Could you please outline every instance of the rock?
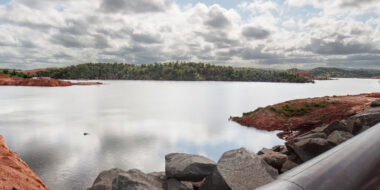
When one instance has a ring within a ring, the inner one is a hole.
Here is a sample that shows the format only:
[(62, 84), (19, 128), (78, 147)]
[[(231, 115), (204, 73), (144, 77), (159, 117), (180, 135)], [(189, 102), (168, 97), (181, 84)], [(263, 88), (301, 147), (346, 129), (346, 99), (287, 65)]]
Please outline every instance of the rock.
[(380, 102), (372, 101), (374, 102), (371, 102), (370, 106), (373, 107), (380, 107)]
[(283, 173), (288, 171), (296, 167), (297, 166), (299, 165), (289, 160), (286, 160), (286, 161), (283, 165), (280, 172)]
[(369, 108), (362, 112), (352, 117), (354, 120), (353, 134), (355, 135), (365, 130), (361, 130), (364, 126), (371, 127), (375, 125), (380, 122), (380, 107), (377, 107), (373, 108)]
[(288, 155), (287, 153), (288, 160), (293, 162), (297, 164), (302, 164), (303, 162), (296, 154), (294, 151), (289, 151)]
[(173, 153), (165, 156), (165, 166), (166, 176), (169, 178), (174, 178), (178, 180), (185, 181), (190, 181), (197, 182), (203, 180), (207, 176), (211, 174), (216, 165), (215, 162), (203, 156), (187, 154), (183, 153)]
[(304, 162), (305, 162), (332, 148), (334, 146), (333, 145), (329, 143), (326, 139), (317, 137), (318, 138), (297, 138), (291, 141), (285, 143), (288, 148), (295, 152), (296, 155)]
[(272, 149), (273, 151), (278, 152), (283, 154), (287, 154), (288, 152), (288, 151), (285, 145), (276, 145), (278, 146), (274, 146)]
[(267, 148), (263, 148), (256, 154), (259, 155), (260, 155), (275, 152), (272, 150)]
[(354, 132), (353, 131), (353, 122), (349, 120), (344, 120), (340, 121), (335, 121), (328, 125), (324, 125), (320, 127), (314, 129), (311, 131), (315, 133), (319, 133), (323, 132), (324, 133), (328, 136), (329, 135), (334, 131), (338, 130), (339, 131), (346, 131), (350, 133)]
[(244, 148), (239, 148), (241, 149), (232, 150), (224, 153), (218, 162), (218, 163), (212, 174), (206, 178), (206, 180), (202, 186), (201, 185), (201, 190), (251, 190), (255, 188), (268, 183), (274, 180), (278, 176), (278, 172), (270, 166), (262, 159), (254, 153), (249, 151)]
[(165, 173), (166, 172), (152, 172), (147, 174), (155, 177), (156, 177), (161, 180), (164, 181), (167, 179)]
[(166, 183), (166, 188), (167, 186), (166, 190), (192, 190), (194, 189), (192, 183), (188, 182), (181, 182), (173, 178), (169, 179), (168, 179)]
[(337, 145), (347, 140), (352, 137), (354, 136), (350, 133), (345, 131), (336, 131), (332, 132), (328, 137), (327, 140), (335, 145)]
[(295, 141), (299, 141), (305, 139), (315, 138), (319, 138), (326, 139), (327, 137), (327, 135), (323, 132), (316, 132), (312, 131), (314, 132), (310, 132), (303, 135), (299, 136), (292, 140)]
[(165, 186), (162, 180), (161, 181), (158, 177), (151, 175), (145, 174), (139, 170), (135, 169), (122, 173), (118, 174), (116, 178), (115, 177), (112, 183), (112, 190), (164, 190)]
[(270, 152), (272, 153), (268, 153), (260, 155), (258, 156), (261, 158), (267, 163), (274, 168), (275, 168), (279, 171), (281, 170), (282, 166), (287, 160), (288, 159), (286, 155), (276, 152)]
[(115, 168), (109, 170), (103, 171), (98, 175), (94, 182), (92, 187), (91, 187), (86, 190), (111, 190), (112, 188), (112, 182), (115, 177), (117, 177), (117, 175), (121, 173), (125, 173), (126, 172), (120, 169)]

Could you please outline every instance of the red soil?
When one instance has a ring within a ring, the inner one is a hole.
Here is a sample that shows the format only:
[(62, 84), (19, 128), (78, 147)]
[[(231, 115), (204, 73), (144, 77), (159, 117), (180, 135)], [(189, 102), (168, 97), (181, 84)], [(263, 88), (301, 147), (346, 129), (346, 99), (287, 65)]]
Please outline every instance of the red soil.
[(97, 82), (76, 82), (76, 83), (68, 81), (64, 81), (55, 79), (47, 78), (13, 78), (2, 75), (0, 75), (0, 87), (1, 85), (18, 86), (38, 86), (53, 87), (79, 85), (99, 85), (103, 83)]
[(13, 152), (9, 149), (2, 136), (0, 136), (0, 190), (11, 190), (15, 188), (22, 190), (48, 190), (49, 188), (45, 185), (43, 183), (40, 179), (28, 166), (25, 162), (20, 159), (17, 153)]
[(304, 70), (299, 70), (295, 73), (298, 74), (300, 76), (301, 76), (310, 80), (314, 80), (315, 79), (311, 76), (310, 72), (312, 71)]
[(41, 71), (45, 71), (48, 69), (35, 69), (31, 70), (24, 70), (21, 72), (27, 73), (33, 76), (34, 75), (38, 72)]
[(232, 120), (244, 126), (253, 127), (257, 129), (269, 131), (281, 130), (281, 132), (277, 134), (281, 139), (290, 140), (295, 137), (305, 133), (324, 124), (328, 124), (336, 120), (340, 120), (345, 117), (354, 115), (361, 112), (368, 107), (372, 101), (380, 101), (380, 93), (370, 93), (372, 94), (349, 95), (345, 96), (323, 97), (302, 99), (294, 100), (273, 105), (273, 107), (280, 108), (287, 104), (295, 108), (305, 107), (308, 104), (312, 104), (318, 102), (324, 102), (325, 107), (314, 108), (311, 112), (301, 115), (288, 117), (282, 114), (277, 113), (271, 109), (272, 105), (261, 109), (258, 109), (253, 112), (246, 114), (241, 117), (233, 117)]

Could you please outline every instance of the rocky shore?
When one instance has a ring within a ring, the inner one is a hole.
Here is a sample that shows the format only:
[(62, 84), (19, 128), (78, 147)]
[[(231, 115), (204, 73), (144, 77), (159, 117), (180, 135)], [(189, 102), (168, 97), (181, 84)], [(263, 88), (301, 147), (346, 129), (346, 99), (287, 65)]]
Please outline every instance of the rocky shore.
[(134, 169), (126, 171), (119, 169), (113, 169), (101, 172), (94, 182), (92, 187), (86, 190), (198, 190), (251, 190), (275, 180), (279, 174), (280, 175), (336, 146), (380, 122), (380, 110), (379, 103), (373, 102), (370, 107), (362, 112), (352, 116), (333, 121), (327, 124), (323, 124), (288, 141), (284, 145), (280, 145), (270, 148), (264, 148), (258, 152), (254, 153), (244, 148), (237, 149), (228, 151), (223, 154), (217, 163), (203, 156), (180, 153), (173, 153), (165, 156), (165, 172), (144, 173), (138, 169)]
[(53, 87), (61, 87), (77, 85), (99, 85), (103, 83), (97, 82), (73, 82), (60, 80), (48, 78), (23, 78), (9, 77), (1, 75), (0, 76), (0, 86), (34, 86)]
[(322, 97), (301, 99), (293, 100), (257, 109), (251, 112), (245, 113), (240, 117), (231, 117), (230, 119), (244, 126), (251, 127), (261, 130), (272, 131), (279, 131), (277, 130), (283, 131), (277, 134), (279, 137), (288, 141), (298, 136), (306, 133), (320, 126), (358, 114), (370, 106), (371, 102), (380, 101), (380, 93), (368, 93), (370, 94), (365, 94), (341, 96), (328, 96)]

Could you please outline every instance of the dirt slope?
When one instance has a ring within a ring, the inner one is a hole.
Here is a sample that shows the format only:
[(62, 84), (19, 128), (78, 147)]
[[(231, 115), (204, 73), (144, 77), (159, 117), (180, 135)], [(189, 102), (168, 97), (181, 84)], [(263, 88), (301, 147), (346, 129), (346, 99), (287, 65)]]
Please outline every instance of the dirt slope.
[(12, 190), (15, 188), (19, 190), (48, 190), (49, 188), (45, 185), (43, 183), (40, 179), (28, 166), (25, 162), (20, 159), (17, 153), (13, 152), (9, 149), (2, 136), (0, 136), (0, 190)]

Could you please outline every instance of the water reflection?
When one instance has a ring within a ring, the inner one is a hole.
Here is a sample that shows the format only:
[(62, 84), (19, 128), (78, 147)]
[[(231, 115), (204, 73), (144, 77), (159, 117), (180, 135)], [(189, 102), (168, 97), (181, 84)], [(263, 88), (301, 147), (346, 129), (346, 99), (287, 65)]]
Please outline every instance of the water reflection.
[[(216, 161), (224, 151), (244, 146), (254, 151), (282, 143), (274, 134), (245, 128), (228, 121), (229, 116), (252, 110), (258, 107), (297, 98), (331, 95), (340, 95), (379, 91), (379, 85), (376, 80), (356, 79), (343, 79), (334, 81), (319, 81), (315, 84), (294, 84), (223, 82), (164, 82), (142, 81), (106, 81), (104, 86), (79, 86), (60, 88), (0, 87), (0, 131), (11, 148), (18, 153), (36, 172), (51, 189), (84, 189), (90, 185), (100, 171), (115, 167), (126, 169), (137, 168), (147, 172), (164, 170), (164, 154), (172, 152), (185, 152), (205, 155)], [(84, 137), (84, 131), (91, 134)]]

